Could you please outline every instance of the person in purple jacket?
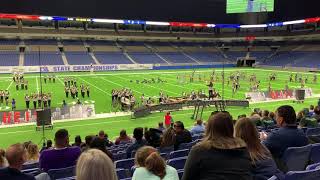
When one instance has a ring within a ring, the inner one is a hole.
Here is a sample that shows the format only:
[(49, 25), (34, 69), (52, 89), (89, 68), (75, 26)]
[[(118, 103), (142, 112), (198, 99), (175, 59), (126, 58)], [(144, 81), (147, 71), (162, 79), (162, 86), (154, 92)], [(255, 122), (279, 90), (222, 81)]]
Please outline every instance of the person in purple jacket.
[(76, 165), (76, 162), (81, 153), (81, 149), (78, 147), (70, 147), (69, 142), (69, 138), (68, 131), (65, 129), (59, 129), (55, 134), (55, 147), (52, 149), (45, 150), (41, 153), (39, 161), (41, 169), (46, 172), (51, 169), (65, 168), (68, 167)]

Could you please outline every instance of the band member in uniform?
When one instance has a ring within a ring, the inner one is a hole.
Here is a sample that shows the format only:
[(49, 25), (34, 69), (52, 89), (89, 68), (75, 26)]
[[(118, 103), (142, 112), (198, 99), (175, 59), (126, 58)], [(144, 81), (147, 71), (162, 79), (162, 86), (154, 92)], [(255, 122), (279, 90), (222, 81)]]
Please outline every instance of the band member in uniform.
[(71, 94), (71, 96), (74, 100), (75, 98), (76, 91), (74, 86), (72, 86), (70, 90)]
[(9, 105), (9, 98), (10, 94), (8, 90), (5, 90), (4, 95), (6, 107), (7, 106)]
[(69, 93), (70, 89), (68, 86), (64, 86), (66, 87), (64, 89), (65, 93), (67, 99), (69, 97)]
[(32, 98), (33, 102), (33, 106), (35, 110), (37, 107), (37, 94), (33, 94)]
[(44, 76), (44, 81), (46, 85), (47, 80), (47, 76)]
[(41, 108), (42, 106), (41, 107), (42, 99), (42, 94), (38, 94), (37, 99), (38, 103), (38, 107)]
[(2, 89), (0, 92), (0, 105), (1, 107), (4, 101), (4, 91)]
[(48, 106), (50, 109), (51, 105), (51, 93), (48, 93), (47, 99), (48, 101)]
[(20, 83), (22, 91), (23, 89), (24, 91), (25, 84), (24, 86), (24, 81), (23, 79)]
[(26, 80), (24, 80), (24, 84), (25, 90), (28, 90), (28, 81)]
[(85, 96), (85, 87), (82, 83), (80, 86), (81, 90), (81, 95), (83, 99)]
[(29, 109), (30, 102), (30, 98), (27, 93), (25, 96), (26, 108)]
[(55, 82), (56, 76), (54, 75), (52, 75), (52, 78), (54, 84)]
[(290, 74), (289, 81), (289, 82), (293, 82), (293, 74)]
[(88, 99), (90, 96), (90, 88), (87, 84), (86, 89)]
[(48, 107), (47, 99), (47, 95), (45, 94), (43, 94), (42, 98), (42, 102), (45, 109), (46, 108)]
[(78, 99), (78, 90), (76, 86), (75, 87), (75, 94)]
[(76, 79), (74, 79), (73, 84), (77, 89), (77, 83)]
[(19, 81), (16, 81), (16, 90), (19, 90)]
[(317, 76), (316, 73), (313, 77), (313, 83), (317, 83)]
[(207, 84), (208, 87), (209, 99), (213, 98), (213, 83), (211, 80), (208, 86)]
[(49, 83), (51, 83), (51, 77), (53, 76), (49, 75), (48, 78), (49, 79)]
[(160, 91), (159, 96), (159, 103), (162, 103), (163, 102), (163, 98), (164, 96), (163, 91)]
[(305, 82), (302, 78), (301, 83), (301, 88), (304, 88), (305, 86)]
[(272, 91), (271, 82), (269, 82), (268, 87), (268, 92), (271, 92)]
[(298, 82), (298, 74), (296, 72), (295, 77), (295, 82)]

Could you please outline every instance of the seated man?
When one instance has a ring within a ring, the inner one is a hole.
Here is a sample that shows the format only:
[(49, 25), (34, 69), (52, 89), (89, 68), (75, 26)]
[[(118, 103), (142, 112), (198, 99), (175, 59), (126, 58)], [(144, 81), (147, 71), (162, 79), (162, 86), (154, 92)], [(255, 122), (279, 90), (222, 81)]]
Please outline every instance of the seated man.
[(32, 176), (25, 174), (24, 174), (20, 171), (22, 167), (22, 165), (26, 162), (27, 158), (27, 152), (23, 145), (21, 144), (13, 144), (15, 145), (11, 145), (6, 151), (6, 158), (9, 164), (9, 167), (1, 169), (0, 170), (0, 179), (3, 180), (34, 180), (36, 179)]
[(198, 119), (200, 120), (197, 120), (195, 125), (190, 131), (192, 135), (201, 134), (203, 134), (205, 130), (205, 126), (203, 124), (202, 120)]
[(131, 158), (131, 154), (132, 152), (137, 150), (141, 147), (146, 145), (147, 143), (148, 142), (144, 139), (143, 138), (143, 128), (139, 127), (140, 128), (135, 128), (133, 134), (133, 136), (135, 139), (134, 143), (127, 148), (126, 150), (127, 158)]
[(68, 131), (64, 129), (59, 129), (55, 134), (55, 148), (53, 149), (44, 150), (41, 154), (39, 159), (40, 167), (43, 171), (47, 171), (51, 169), (65, 168), (68, 167), (76, 165), (76, 161), (80, 155), (81, 151), (79, 147), (75, 146), (76, 147), (69, 147), (69, 138)]
[(299, 147), (304, 146), (308, 144), (308, 140), (306, 136), (302, 130), (297, 128), (296, 119), (296, 115), (295, 110), (290, 106), (286, 105), (278, 108), (276, 112), (276, 119), (277, 123), (280, 128), (279, 130), (271, 132), (266, 138), (264, 142), (263, 142), (265, 146), (269, 149), (275, 159), (277, 163), (279, 168), (283, 170), (284, 169), (279, 160), (281, 159), (286, 149), (290, 147)]
[(188, 143), (192, 141), (192, 137), (190, 132), (184, 128), (184, 124), (180, 121), (178, 121), (174, 123), (174, 128), (176, 136), (176, 141), (174, 147), (175, 151), (176, 150), (178, 149), (180, 144), (184, 143)]

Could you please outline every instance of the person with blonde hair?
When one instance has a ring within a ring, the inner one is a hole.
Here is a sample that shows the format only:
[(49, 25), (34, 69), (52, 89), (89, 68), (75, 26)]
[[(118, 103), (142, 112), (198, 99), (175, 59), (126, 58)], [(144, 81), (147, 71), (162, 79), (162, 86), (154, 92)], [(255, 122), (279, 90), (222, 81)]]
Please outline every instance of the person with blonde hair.
[(256, 179), (268, 179), (273, 176), (273, 175), (278, 174), (280, 175), (281, 173), (278, 169), (276, 164), (272, 157), (272, 156), (270, 152), (261, 142), (259, 138), (259, 134), (257, 129), (254, 123), (248, 118), (241, 118), (236, 122), (235, 129), (235, 137), (240, 138), (246, 142), (249, 153), (251, 158), (252, 168), (251, 172), (255, 180)]
[(40, 157), (38, 146), (35, 144), (32, 143), (28, 145), (27, 152), (27, 160), (26, 164), (30, 164), (39, 162), (39, 155)]
[(79, 180), (118, 180), (116, 172), (114, 165), (112, 161), (105, 153), (100, 150), (96, 149), (91, 149), (82, 153), (79, 158), (76, 165), (76, 179)]
[(170, 127), (171, 128), (166, 129), (163, 134), (161, 138), (160, 146), (159, 148), (160, 152), (169, 152), (174, 151), (174, 147), (176, 139), (174, 129)]
[(3, 168), (8, 166), (8, 163), (5, 157), (5, 150), (4, 149), (0, 149), (0, 168)]
[(217, 179), (240, 180), (251, 180), (252, 178), (250, 173), (251, 167), (251, 160), (245, 142), (239, 138), (235, 138), (232, 117), (228, 112), (219, 112), (211, 116), (210, 116), (206, 126), (205, 136), (201, 142), (192, 147), (185, 164), (183, 176), (182, 180), (198, 180)]
[(164, 160), (156, 149), (150, 146), (144, 146), (137, 150), (136, 154), (135, 155), (135, 164), (137, 168), (136, 169), (133, 175), (132, 180), (141, 180), (145, 179), (150, 180), (179, 180), (179, 177), (176, 169), (170, 166), (166, 165), (166, 164)]

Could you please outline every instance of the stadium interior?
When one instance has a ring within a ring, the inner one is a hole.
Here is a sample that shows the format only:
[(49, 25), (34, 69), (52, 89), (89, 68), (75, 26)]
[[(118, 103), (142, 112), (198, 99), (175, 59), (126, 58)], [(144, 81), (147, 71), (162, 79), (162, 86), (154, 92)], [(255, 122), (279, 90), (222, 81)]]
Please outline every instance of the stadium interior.
[[(320, 17), (308, 16), (301, 18), (269, 22), (267, 17), (273, 9), (263, 10), (262, 5), (248, 8), (247, 1), (239, 11), (256, 12), (247, 16), (243, 15), (236, 24), (231, 24), (176, 21), (157, 21), (57, 16), (11, 13), (0, 13), (0, 179), (55, 180), (191, 180), (227, 179), (260, 180), (316, 180), (320, 178)], [(278, 11), (276, 3), (274, 11)]]

